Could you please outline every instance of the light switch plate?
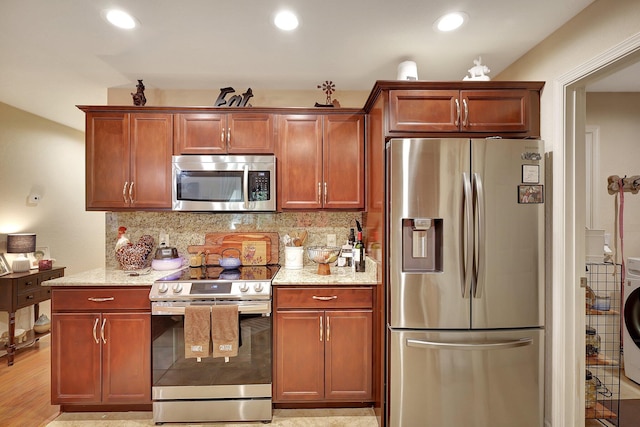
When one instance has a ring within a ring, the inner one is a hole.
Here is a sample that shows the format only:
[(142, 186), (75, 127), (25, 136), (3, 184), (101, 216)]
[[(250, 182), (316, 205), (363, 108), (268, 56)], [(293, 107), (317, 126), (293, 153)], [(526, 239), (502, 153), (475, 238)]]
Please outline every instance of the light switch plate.
[(337, 246), (336, 234), (328, 234), (327, 237), (327, 246)]

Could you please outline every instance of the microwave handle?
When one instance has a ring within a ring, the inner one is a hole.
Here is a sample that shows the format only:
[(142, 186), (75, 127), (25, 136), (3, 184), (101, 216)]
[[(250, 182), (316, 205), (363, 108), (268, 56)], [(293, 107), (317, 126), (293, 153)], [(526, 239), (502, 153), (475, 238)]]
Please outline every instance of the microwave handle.
[(244, 170), (244, 176), (243, 180), (244, 186), (244, 208), (247, 209), (249, 208), (249, 165), (245, 164), (243, 168)]

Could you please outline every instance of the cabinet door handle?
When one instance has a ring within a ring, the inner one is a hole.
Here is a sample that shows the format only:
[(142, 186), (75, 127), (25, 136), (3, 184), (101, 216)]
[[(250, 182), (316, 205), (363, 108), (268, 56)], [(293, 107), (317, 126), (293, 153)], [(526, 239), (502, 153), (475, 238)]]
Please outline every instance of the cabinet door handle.
[(94, 302), (100, 302), (113, 301), (116, 299), (113, 297), (89, 297), (88, 300)]
[(336, 296), (314, 296), (316, 295), (312, 296), (312, 299), (323, 301), (328, 301), (333, 300), (339, 298)]
[(134, 203), (133, 194), (134, 182), (132, 181), (129, 188), (129, 203), (133, 204)]
[(318, 182), (318, 185), (317, 200), (319, 204), (321, 201), (321, 197), (322, 191), (321, 186), (321, 182)]
[(231, 142), (230, 129), (229, 127), (227, 130), (227, 142), (229, 143)]
[(125, 182), (123, 187), (122, 194), (124, 202), (125, 203), (127, 203), (127, 196), (126, 189), (127, 191), (128, 182)]
[(221, 133), (221, 137), (220, 139), (223, 144), (225, 141), (224, 134), (225, 134), (224, 130), (226, 129), (222, 128)]
[(323, 340), (323, 318), (322, 316), (318, 319), (320, 320), (319, 335), (319, 341), (322, 342)]
[(330, 340), (330, 320), (329, 316), (326, 316), (326, 342), (329, 342)]
[(454, 121), (454, 125), (457, 126), (459, 125), (460, 113), (460, 104), (458, 99), (455, 99), (456, 112), (456, 116)]
[(99, 341), (97, 337), (97, 327), (99, 320), (99, 318), (96, 318), (93, 327), (93, 337), (96, 344), (99, 344)]
[(468, 124), (468, 113), (469, 113), (467, 100), (465, 99), (463, 99), (463, 105), (464, 111), (463, 124), (462, 122), (463, 127), (466, 127)]
[(327, 203), (327, 184), (328, 183), (324, 182), (324, 205), (328, 204)]
[(102, 323), (101, 330), (101, 338), (104, 344), (106, 344), (107, 340), (106, 340), (104, 332), (106, 321), (108, 319), (104, 318)]

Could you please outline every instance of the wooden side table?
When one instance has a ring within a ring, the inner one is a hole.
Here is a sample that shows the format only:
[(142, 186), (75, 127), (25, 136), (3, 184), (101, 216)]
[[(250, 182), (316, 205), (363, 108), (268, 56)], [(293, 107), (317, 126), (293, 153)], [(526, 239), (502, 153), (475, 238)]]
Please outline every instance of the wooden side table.
[[(64, 271), (65, 267), (56, 267), (49, 270), (33, 270), (23, 273), (13, 273), (6, 275), (0, 277), (0, 311), (7, 311), (9, 315), (8, 343), (6, 348), (9, 366), (13, 365), (15, 352), (17, 348), (15, 341), (15, 314), (17, 310), (25, 307), (34, 306), (34, 322), (39, 318), (39, 303), (51, 299), (51, 287), (41, 286), (42, 282), (64, 276)], [(29, 331), (26, 345), (38, 340), (37, 334), (32, 331)]]

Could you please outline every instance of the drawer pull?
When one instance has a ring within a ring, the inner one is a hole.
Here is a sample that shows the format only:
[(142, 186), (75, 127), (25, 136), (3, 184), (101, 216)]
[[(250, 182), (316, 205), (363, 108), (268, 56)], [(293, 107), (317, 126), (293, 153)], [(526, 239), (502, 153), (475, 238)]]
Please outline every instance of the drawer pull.
[(313, 299), (323, 301), (328, 301), (337, 299), (338, 297), (334, 295), (335, 296), (314, 296), (316, 295), (312, 296)]
[(31, 299), (34, 299), (34, 295), (29, 295), (25, 298), (29, 300)]
[(34, 282), (30, 281), (26, 282), (25, 281), (25, 286), (30, 286), (34, 285)]
[(98, 302), (114, 301), (116, 299), (113, 297), (104, 297), (100, 298), (94, 297), (89, 297), (88, 299), (89, 301)]

